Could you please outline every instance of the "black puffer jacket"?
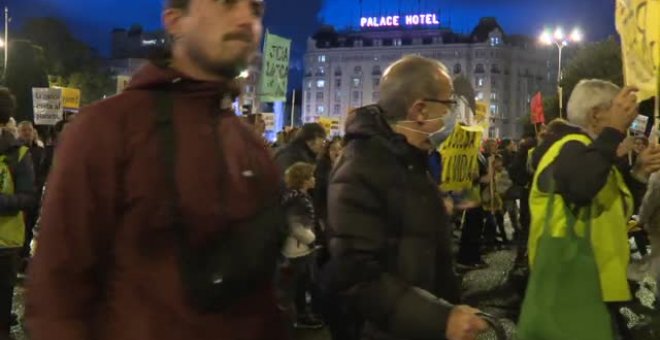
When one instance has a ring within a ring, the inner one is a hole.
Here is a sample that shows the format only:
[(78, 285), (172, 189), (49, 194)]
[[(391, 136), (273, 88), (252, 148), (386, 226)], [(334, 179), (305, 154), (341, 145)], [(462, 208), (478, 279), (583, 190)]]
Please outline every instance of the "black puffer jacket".
[(304, 141), (299, 140), (291, 143), (285, 146), (276, 152), (275, 161), (282, 175), (288, 168), (296, 163), (301, 162), (308, 163), (314, 165), (316, 162), (316, 155), (312, 152)]
[(385, 121), (378, 107), (368, 106), (357, 111), (347, 124), (346, 146), (342, 157), (332, 174), (329, 189), (329, 224), (332, 236), (330, 243), (332, 258), (324, 273), (324, 288), (329, 292), (335, 292), (351, 305), (359, 316), (366, 321), (363, 337), (373, 339), (443, 339), (451, 306), (438, 298), (456, 303), (459, 295), (458, 283), (452, 268), (449, 219), (438, 192), (428, 173), (425, 153), (408, 144), (402, 136), (394, 133)]

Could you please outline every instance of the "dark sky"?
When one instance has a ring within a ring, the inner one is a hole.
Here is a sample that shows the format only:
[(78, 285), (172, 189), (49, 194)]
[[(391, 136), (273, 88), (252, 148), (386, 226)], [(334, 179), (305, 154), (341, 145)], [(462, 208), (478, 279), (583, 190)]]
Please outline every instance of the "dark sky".
[[(301, 53), (305, 45), (305, 39), (316, 30), (319, 21), (339, 26), (355, 25), (358, 21), (360, 14), (371, 15), (417, 12), (439, 12), (443, 23), (450, 24), (457, 32), (469, 32), (482, 16), (496, 16), (505, 30), (510, 33), (525, 33), (535, 35), (546, 25), (560, 24), (570, 27), (577, 25), (583, 28), (589, 40), (599, 40), (614, 33), (614, 0), (443, 0), (362, 0), (362, 6), (358, 0), (267, 0), (268, 12), (266, 24), (270, 30), (281, 35), (292, 37), (296, 42), (296, 52)], [(5, 0), (0, 2), (9, 6), (15, 20), (11, 27), (15, 30), (27, 17), (40, 16), (57, 16), (67, 21), (77, 36), (104, 52), (108, 50), (110, 32), (113, 27), (126, 27), (134, 23), (140, 23), (149, 29), (160, 27), (159, 12), (160, 0)]]

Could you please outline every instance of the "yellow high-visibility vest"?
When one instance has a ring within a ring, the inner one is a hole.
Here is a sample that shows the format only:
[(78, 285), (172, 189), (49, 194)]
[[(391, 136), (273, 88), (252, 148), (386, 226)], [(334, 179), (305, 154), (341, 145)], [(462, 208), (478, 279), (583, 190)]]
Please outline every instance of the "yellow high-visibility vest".
[[(630, 253), (627, 230), (627, 223), (633, 212), (633, 198), (620, 172), (614, 166), (604, 186), (591, 203), (591, 244), (598, 267), (603, 298), (605, 302), (626, 301), (631, 300), (631, 294), (627, 280), (627, 270), (630, 258)], [(529, 242), (529, 258), (532, 271), (536, 254), (538, 241), (542, 234), (547, 214), (551, 214), (551, 235), (557, 237), (565, 237), (567, 224), (565, 209), (566, 204), (561, 195), (555, 193), (555, 203), (552, 211), (547, 211), (549, 200), (551, 194), (540, 190), (538, 184), (539, 176), (555, 161), (564, 145), (569, 142), (577, 141), (587, 145), (592, 143), (591, 139), (585, 136), (577, 134), (571, 134), (556, 142), (546, 153), (542, 158), (535, 172), (530, 198), (531, 215), (532, 219)], [(585, 219), (588, 214), (580, 213), (575, 228), (578, 236), (584, 236), (587, 223)], [(580, 209), (589, 209), (584, 207)]]
[[(0, 216), (0, 248), (22, 248), (25, 241), (25, 231), (26, 227), (25, 223), (24, 214), (21, 210), (14, 215), (8, 216)], [(10, 166), (7, 160), (7, 155), (0, 155), (0, 193), (9, 195), (13, 195), (15, 192), (15, 185), (13, 175), (11, 172)], [(29, 149), (25, 146), (19, 147), (18, 162), (22, 161)]]

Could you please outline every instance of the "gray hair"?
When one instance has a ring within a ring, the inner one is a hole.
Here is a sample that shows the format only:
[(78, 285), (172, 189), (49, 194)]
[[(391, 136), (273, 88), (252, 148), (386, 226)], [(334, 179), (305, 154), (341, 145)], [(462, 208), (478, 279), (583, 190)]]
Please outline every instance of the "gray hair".
[(441, 90), (441, 83), (438, 81), (440, 72), (448, 74), (446, 66), (439, 61), (415, 55), (410, 55), (402, 58), (390, 65), (385, 71), (380, 86), (380, 99), (378, 102), (379, 106), (385, 111), (385, 119), (391, 123), (403, 120), (407, 117), (408, 111), (415, 101), (425, 98), (435, 98)]
[(606, 108), (611, 105), (613, 100), (620, 91), (620, 87), (610, 82), (596, 79), (590, 80), (583, 80), (578, 83), (574, 89), (568, 102), (567, 111), (568, 120), (574, 124), (583, 127), (587, 127), (589, 114), (593, 109), (602, 108)]

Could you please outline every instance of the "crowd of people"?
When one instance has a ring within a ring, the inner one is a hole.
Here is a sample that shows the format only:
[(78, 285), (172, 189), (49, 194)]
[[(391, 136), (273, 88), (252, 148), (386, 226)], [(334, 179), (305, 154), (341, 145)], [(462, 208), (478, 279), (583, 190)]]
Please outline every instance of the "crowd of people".
[(626, 136), (639, 112), (634, 88), (623, 88), (602, 80), (582, 80), (569, 97), (566, 120), (559, 119), (530, 131), (520, 140), (484, 139), (469, 191), (442, 192), (443, 158), (437, 151), (459, 125), (456, 109), (458, 101), (451, 74), (439, 60), (407, 55), (390, 65), (381, 78), (378, 102), (349, 112), (343, 136), (332, 136), (319, 124), (311, 123), (279, 133), (274, 144), (264, 140), (265, 123), (258, 113), (237, 118), (231, 108), (239, 88), (235, 80), (259, 44), (263, 4), (259, 1), (168, 0), (163, 10), (164, 27), (172, 39), (169, 52), (141, 68), (123, 93), (82, 109), (72, 124), (58, 123), (53, 138), (41, 143), (32, 122), (10, 123), (16, 105), (9, 90), (0, 88), (0, 340), (10, 339), (12, 297), (21, 258), (26, 259), (26, 328), (31, 339), (123, 339), (158, 340), (205, 339), (284, 340), (295, 338), (296, 329), (328, 329), (334, 340), (474, 339), (498, 323), (492, 316), (462, 302), (461, 275), (487, 267), (486, 253), (507, 249), (517, 254), (515, 263), (529, 278), (518, 322), (518, 339), (579, 340), (631, 339), (619, 308), (633, 298), (627, 272), (630, 261), (630, 237), (660, 277), (660, 151), (656, 136)]

